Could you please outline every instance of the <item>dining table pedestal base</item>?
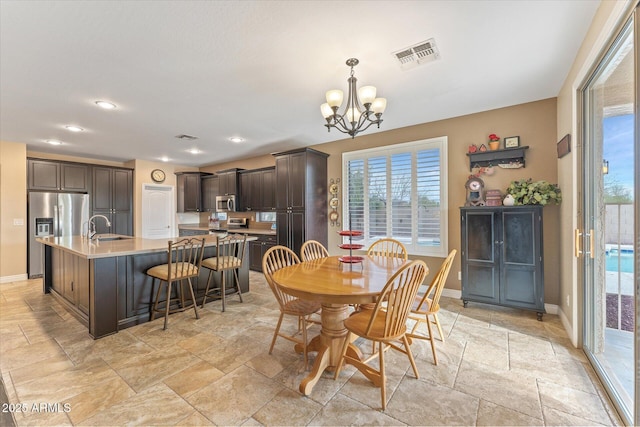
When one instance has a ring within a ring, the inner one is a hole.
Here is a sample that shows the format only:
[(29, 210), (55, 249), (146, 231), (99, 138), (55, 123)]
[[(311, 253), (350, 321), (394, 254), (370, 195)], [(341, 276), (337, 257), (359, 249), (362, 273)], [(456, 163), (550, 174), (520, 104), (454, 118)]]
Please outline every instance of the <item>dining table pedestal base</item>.
[[(343, 343), (348, 333), (347, 329), (344, 326), (344, 321), (348, 316), (348, 305), (340, 304), (322, 304), (321, 320), (322, 328), (320, 335), (313, 338), (308, 345), (307, 352), (318, 352), (309, 375), (303, 379), (299, 387), (300, 392), (305, 395), (309, 395), (325, 370), (331, 372), (335, 371), (339, 362), (341, 355)], [(347, 350), (348, 355), (358, 360), (362, 360), (362, 352), (354, 345), (350, 344)], [(302, 352), (302, 347), (296, 343), (296, 351)]]

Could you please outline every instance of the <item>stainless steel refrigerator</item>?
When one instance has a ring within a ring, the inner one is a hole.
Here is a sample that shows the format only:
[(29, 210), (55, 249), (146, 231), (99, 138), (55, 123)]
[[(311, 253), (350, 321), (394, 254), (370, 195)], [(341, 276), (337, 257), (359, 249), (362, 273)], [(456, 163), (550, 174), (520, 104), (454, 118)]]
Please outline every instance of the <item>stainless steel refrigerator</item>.
[(89, 195), (77, 193), (58, 193), (38, 192), (30, 191), (28, 195), (28, 214), (29, 218), (28, 229), (28, 272), (29, 278), (37, 277), (43, 275), (43, 245), (35, 241), (36, 237), (81, 235), (83, 225), (89, 218)]

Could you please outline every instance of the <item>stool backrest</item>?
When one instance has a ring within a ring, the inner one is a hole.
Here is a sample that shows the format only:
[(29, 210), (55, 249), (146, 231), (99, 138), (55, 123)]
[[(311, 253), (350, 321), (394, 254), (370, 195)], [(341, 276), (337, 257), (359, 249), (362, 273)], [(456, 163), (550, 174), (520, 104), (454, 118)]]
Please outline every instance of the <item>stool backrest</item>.
[(182, 239), (178, 241), (168, 241), (168, 278), (185, 278), (198, 276), (204, 250), (204, 238), (191, 237)]
[(227, 236), (221, 237), (216, 237), (217, 257), (217, 266), (216, 270), (231, 269), (241, 268), (246, 246), (246, 234), (228, 234)]

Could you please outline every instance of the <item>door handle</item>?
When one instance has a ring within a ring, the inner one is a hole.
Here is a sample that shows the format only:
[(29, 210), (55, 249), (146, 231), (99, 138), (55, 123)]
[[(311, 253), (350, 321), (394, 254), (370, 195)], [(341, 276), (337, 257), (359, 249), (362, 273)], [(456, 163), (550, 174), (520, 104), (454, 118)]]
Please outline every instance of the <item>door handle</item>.
[[(595, 253), (594, 249), (595, 243), (595, 234), (594, 229), (590, 229), (588, 233), (581, 233), (579, 229), (574, 229), (574, 253), (575, 257), (580, 257), (581, 254), (588, 254), (591, 259), (595, 259)], [(588, 250), (581, 250), (580, 244), (581, 242), (581, 236), (585, 235), (589, 237), (589, 246)]]

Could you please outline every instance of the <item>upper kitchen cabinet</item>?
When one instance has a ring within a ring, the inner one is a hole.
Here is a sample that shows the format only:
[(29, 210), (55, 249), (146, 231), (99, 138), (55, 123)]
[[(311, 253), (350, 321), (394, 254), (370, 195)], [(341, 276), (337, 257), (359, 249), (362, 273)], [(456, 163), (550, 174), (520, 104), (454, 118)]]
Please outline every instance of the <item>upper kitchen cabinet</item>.
[(185, 212), (199, 212), (204, 211), (202, 203), (202, 178), (209, 175), (199, 172), (177, 172), (177, 211), (182, 213)]
[(107, 227), (105, 222), (98, 220), (94, 221), (98, 233), (112, 233), (126, 235), (133, 235), (133, 171), (130, 169), (95, 166), (93, 168), (93, 190), (91, 194), (92, 208), (92, 215), (100, 214), (106, 216), (111, 222), (111, 228)]
[(263, 170), (262, 175), (262, 210), (276, 210), (276, 197), (275, 174), (275, 167), (271, 167), (271, 168)]
[(238, 186), (239, 173), (242, 169), (235, 168), (215, 172), (219, 178), (219, 195), (238, 195)]
[(239, 182), (240, 210), (246, 211), (269, 210), (275, 209), (275, 167), (267, 168), (241, 172)]
[(32, 159), (28, 159), (28, 190), (60, 191), (79, 192), (88, 192), (90, 187), (89, 170), (90, 166), (83, 164)]
[(319, 241), (326, 246), (328, 237), (327, 212), (327, 154), (309, 148), (305, 148), (276, 154), (275, 179), (276, 208), (278, 212), (276, 219), (278, 234), (278, 244), (285, 245), (299, 254), (301, 242), (311, 239)]
[(216, 197), (219, 193), (219, 177), (215, 175), (210, 175), (208, 176), (204, 176), (201, 178), (202, 200), (202, 210), (208, 212), (216, 212)]

